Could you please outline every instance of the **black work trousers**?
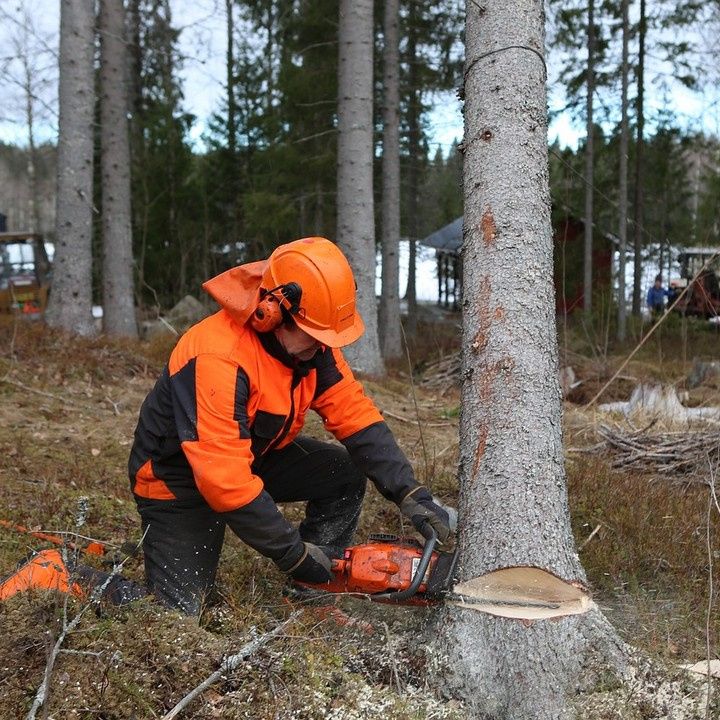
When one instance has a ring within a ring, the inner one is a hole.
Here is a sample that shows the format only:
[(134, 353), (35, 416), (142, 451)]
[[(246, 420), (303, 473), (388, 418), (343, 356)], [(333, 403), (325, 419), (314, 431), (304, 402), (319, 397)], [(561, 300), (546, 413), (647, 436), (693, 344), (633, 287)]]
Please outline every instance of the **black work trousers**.
[[(288, 446), (260, 458), (253, 466), (253, 472), (263, 480), (265, 489), (277, 503), (307, 501), (305, 517), (299, 528), (301, 538), (316, 545), (345, 547), (350, 544), (356, 529), (367, 480), (352, 462), (346, 450), (338, 445), (300, 436)], [(157, 599), (188, 614), (198, 614), (213, 585), (224, 538), (225, 524), (222, 514), (216, 513), (204, 501), (150, 500), (136, 497), (144, 534), (143, 547), (147, 588)], [(137, 592), (125, 592), (128, 598), (137, 597)]]

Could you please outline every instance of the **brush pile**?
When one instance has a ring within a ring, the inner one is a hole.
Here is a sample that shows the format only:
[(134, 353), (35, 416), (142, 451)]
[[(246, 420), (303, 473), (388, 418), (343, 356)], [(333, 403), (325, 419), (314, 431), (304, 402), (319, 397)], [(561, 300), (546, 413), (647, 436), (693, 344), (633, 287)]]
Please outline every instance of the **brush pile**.
[(453, 387), (460, 386), (461, 358), (459, 351), (444, 357), (437, 361), (428, 365), (424, 370), (422, 378), (419, 384), (422, 388), (433, 391), (441, 391), (441, 393)]
[(651, 433), (648, 428), (627, 432), (605, 425), (599, 425), (598, 432), (603, 441), (588, 450), (596, 454), (606, 454), (610, 451), (612, 458), (611, 464), (613, 468), (662, 476), (668, 479), (709, 484), (720, 462), (720, 431), (683, 431)]

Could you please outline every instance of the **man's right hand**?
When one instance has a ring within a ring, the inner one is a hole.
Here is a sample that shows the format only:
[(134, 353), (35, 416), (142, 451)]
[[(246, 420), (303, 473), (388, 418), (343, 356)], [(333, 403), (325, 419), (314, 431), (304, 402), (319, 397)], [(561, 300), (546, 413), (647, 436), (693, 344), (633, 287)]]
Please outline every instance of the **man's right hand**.
[(333, 579), (331, 560), (319, 547), (313, 544), (305, 542), (303, 554), (296, 564), (287, 571), (293, 579), (302, 582), (317, 584), (328, 583)]

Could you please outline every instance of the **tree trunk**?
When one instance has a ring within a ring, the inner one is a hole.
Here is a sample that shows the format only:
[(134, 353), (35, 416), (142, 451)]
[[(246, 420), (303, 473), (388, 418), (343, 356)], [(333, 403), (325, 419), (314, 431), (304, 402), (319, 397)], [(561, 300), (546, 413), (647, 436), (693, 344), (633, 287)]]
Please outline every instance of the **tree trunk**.
[(383, 357), (387, 360), (399, 358), (402, 352), (400, 318), (399, 285), (400, 190), (399, 109), (399, 0), (386, 0), (384, 11), (384, 74), (383, 78), (384, 96), (383, 118), (384, 122), (382, 168), (383, 187), (382, 192), (382, 289), (379, 316), (379, 325)]
[[(460, 428), (458, 579), (464, 581), (496, 569), (528, 564), (550, 571), (566, 581), (585, 582), (570, 528), (561, 431), (561, 398), (558, 380), (558, 352), (555, 326), (547, 142), (543, 6), (540, 0), (488, 0), (481, 6), (467, 3), (466, 32), (463, 289), (463, 379)], [(567, 716), (566, 698), (577, 686), (581, 665), (591, 649), (609, 654), (614, 636), (599, 611), (530, 624), (496, 617), (449, 604), (441, 610), (438, 643), (443, 668), (437, 681), (468, 704), (471, 717), (489, 720), (555, 720)], [(487, 48), (505, 48), (491, 54)]]
[(375, 250), (373, 181), (373, 0), (341, 0), (339, 18), (338, 126), (337, 223), (338, 230), (337, 241), (345, 253), (353, 269), (357, 285), (357, 305), (366, 327), (365, 334), (347, 350), (347, 357), (353, 367), (365, 373), (376, 375), (385, 374), (379, 347), (375, 290)]
[(646, 0), (640, 0), (638, 72), (638, 86), (636, 103), (637, 125), (637, 133), (635, 167), (634, 216), (634, 265), (633, 314), (637, 316), (641, 314), (642, 280), (642, 254), (643, 240), (642, 236), (644, 220), (643, 215), (643, 182), (644, 114), (644, 82), (645, 44), (647, 27), (646, 16)]
[(628, 53), (629, 35), (628, 4), (629, 0), (622, 0), (622, 63), (621, 120), (619, 170), (618, 227), (619, 246), (618, 259), (618, 316), (617, 339), (622, 342), (626, 336), (626, 284), (625, 280), (627, 239), (628, 183), (628, 78), (629, 70)]
[(234, 159), (236, 150), (237, 130), (237, 110), (235, 92), (235, 72), (234, 49), (234, 29), (233, 0), (226, 0), (225, 6), (226, 16), (226, 33), (227, 37), (226, 60), (227, 106), (227, 119), (228, 149), (232, 158)]
[(92, 303), (92, 264), (91, 247), (92, 225), (94, 74), (93, 62), (94, 50), (94, 0), (62, 0), (60, 8), (59, 95), (59, 128), (57, 170), (56, 239), (52, 289), (45, 320), (50, 325), (83, 335), (93, 334)]
[(138, 333), (134, 302), (130, 182), (130, 153), (127, 115), (128, 101), (127, 68), (125, 33), (125, 12), (123, 0), (100, 0), (99, 26), (101, 38), (101, 160), (102, 194), (103, 272), (103, 326), (106, 333), (117, 336), (137, 337)]
[(594, 128), (593, 105), (595, 84), (594, 67), (595, 43), (594, 10), (594, 0), (588, 0), (588, 17), (587, 40), (588, 55), (587, 68), (586, 129), (585, 168), (585, 211), (584, 234), (584, 283), (583, 306), (585, 312), (589, 315), (592, 311), (593, 273), (593, 203), (594, 181)]
[[(28, 210), (29, 222), (27, 228), (29, 232), (37, 233), (41, 232), (39, 213), (37, 173), (36, 172), (36, 160), (37, 156), (34, 131), (35, 127), (34, 118), (34, 108), (35, 96), (33, 86), (32, 68), (27, 54), (23, 54), (20, 59), (23, 65), (24, 81), (23, 91), (25, 95), (27, 134), (28, 139), (27, 168), (29, 191), (28, 202), (29, 206)], [(42, 270), (47, 273), (47, 267)], [(26, 53), (30, 49), (26, 47)]]
[(419, 175), (420, 135), (420, 107), (417, 48), (417, 9), (414, 2), (409, 4), (408, 28), (409, 32), (407, 53), (409, 66), (408, 74), (409, 94), (407, 117), (408, 129), (408, 183), (407, 227), (409, 239), (408, 272), (405, 296), (407, 308), (406, 333), (413, 338), (417, 335), (417, 302), (416, 271), (417, 241), (419, 233), (418, 202), (420, 180)]

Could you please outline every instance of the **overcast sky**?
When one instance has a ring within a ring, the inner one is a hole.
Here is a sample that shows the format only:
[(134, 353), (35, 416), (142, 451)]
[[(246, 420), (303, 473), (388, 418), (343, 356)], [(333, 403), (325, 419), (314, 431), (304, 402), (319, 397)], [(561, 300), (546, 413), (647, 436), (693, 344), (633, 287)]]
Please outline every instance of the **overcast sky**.
[[(35, 51), (33, 59), (37, 67), (36, 77), (45, 79), (44, 85), (37, 90), (41, 100), (38, 140), (56, 140), (57, 71), (52, 53), (56, 54), (59, 23), (59, 0), (0, 0), (0, 98), (0, 140), (11, 143), (26, 144), (22, 94), (13, 83), (13, 77), (19, 77), (19, 65), (12, 60), (14, 53), (12, 38), (17, 35), (17, 26), (7, 18), (19, 17), (19, 6), (26, 6), (34, 26), (33, 37), (27, 39)], [(191, 134), (197, 142), (204, 131), (204, 122), (219, 107), (225, 70), (225, 45), (224, 0), (171, 0), (174, 24), (180, 29), (179, 47), (183, 60), (180, 72), (186, 110), (199, 118)], [(705, 130), (720, 136), (720, 109), (717, 86), (705, 94), (694, 94), (675, 86), (669, 94), (648, 82), (648, 118), (664, 106), (669, 106), (681, 125), (692, 130)], [(436, 108), (431, 115), (429, 129), (433, 143), (448, 147), (452, 141), (462, 137), (461, 105), (452, 92), (437, 98)], [(581, 122), (574, 122), (565, 114), (554, 119), (549, 132), (550, 141), (559, 138), (562, 145), (575, 146), (585, 133)], [(562, 87), (552, 82), (557, 73), (555, 64), (561, 60), (550, 56), (550, 71), (549, 104), (552, 111), (563, 105)]]

